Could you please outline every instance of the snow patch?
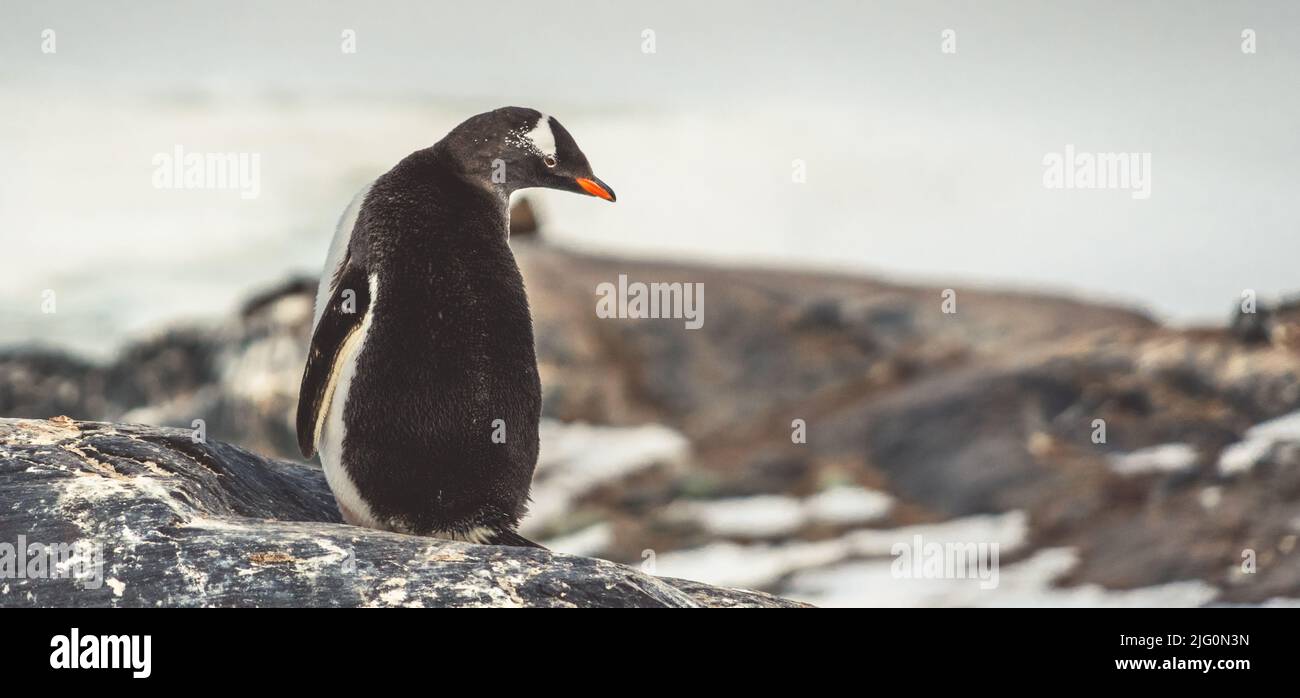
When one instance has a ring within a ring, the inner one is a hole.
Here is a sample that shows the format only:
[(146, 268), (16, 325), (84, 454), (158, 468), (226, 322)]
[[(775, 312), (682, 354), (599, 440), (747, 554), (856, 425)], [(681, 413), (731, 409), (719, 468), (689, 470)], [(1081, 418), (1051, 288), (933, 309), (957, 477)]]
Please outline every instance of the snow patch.
[(667, 427), (655, 424), (624, 428), (542, 420), (539, 431), (540, 451), (532, 489), (530, 513), (521, 526), (524, 535), (535, 534), (570, 510), (572, 502), (602, 484), (618, 481), (628, 476), (661, 464), (680, 468), (690, 456), (689, 441), (680, 433)]
[(1199, 580), (1178, 582), (1129, 590), (1109, 590), (1094, 584), (1066, 587), (1054, 586), (1056, 580), (1077, 564), (1077, 553), (1071, 548), (1049, 548), (1038, 551), (1026, 560), (1000, 568), (998, 587), (985, 590), (973, 579), (929, 579), (899, 578), (894, 575), (892, 561), (869, 560), (842, 563), (825, 569), (801, 571), (791, 579), (787, 597), (825, 607), (1002, 607), (1013, 606), (1030, 607), (1053, 606), (1076, 607), (1193, 607), (1210, 603), (1218, 594), (1215, 588)]
[(1014, 511), (1002, 514), (975, 516), (939, 523), (879, 530), (863, 529), (850, 532), (838, 538), (823, 541), (744, 545), (728, 542), (717, 542), (699, 548), (663, 553), (656, 556), (656, 575), (685, 578), (720, 586), (763, 589), (772, 588), (785, 576), (804, 570), (828, 566), (851, 559), (888, 556), (895, 544), (910, 544), (918, 534), (927, 542), (982, 543), (998, 543), (1002, 555), (1023, 546), (1027, 531), (1027, 518), (1023, 512)]
[(1218, 461), (1218, 469), (1221, 475), (1232, 476), (1249, 472), (1264, 459), (1276, 444), (1288, 442), (1300, 442), (1300, 410), (1259, 424), (1247, 430), (1242, 441), (1230, 445), (1223, 450)]
[(792, 535), (804, 526), (815, 523), (838, 525), (863, 524), (884, 516), (892, 504), (892, 498), (885, 494), (856, 487), (838, 487), (804, 499), (781, 495), (766, 495), (705, 501), (680, 501), (671, 505), (666, 514), (670, 518), (694, 522), (713, 535), (750, 538), (774, 538)]
[(1127, 476), (1177, 472), (1187, 470), (1195, 464), (1198, 456), (1196, 449), (1189, 444), (1181, 443), (1170, 443), (1142, 449), (1126, 454), (1111, 455), (1109, 459), (1112, 470), (1119, 474)]

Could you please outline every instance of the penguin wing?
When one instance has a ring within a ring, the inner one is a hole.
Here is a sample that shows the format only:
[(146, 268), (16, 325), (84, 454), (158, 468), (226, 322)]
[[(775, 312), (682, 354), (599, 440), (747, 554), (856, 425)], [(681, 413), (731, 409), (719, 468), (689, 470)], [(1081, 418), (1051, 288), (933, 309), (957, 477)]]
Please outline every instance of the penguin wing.
[(341, 271), (346, 261), (350, 260), (350, 252), (353, 235), (359, 232), (364, 236), (364, 231), (359, 231), (357, 225), (360, 211), (373, 183), (361, 189), (353, 198), (339, 220), (328, 253), (323, 273), (314, 302), (313, 331), (327, 305), (331, 294), (335, 288), (334, 279)]
[(296, 423), (299, 447), (304, 457), (311, 458), (316, 452), (316, 443), (352, 339), (359, 336), (364, 319), (369, 311), (371, 290), (364, 268), (354, 262), (351, 255), (346, 255), (340, 264), (331, 283), (328, 302), (317, 310), (319, 317), (315, 324), (300, 389)]

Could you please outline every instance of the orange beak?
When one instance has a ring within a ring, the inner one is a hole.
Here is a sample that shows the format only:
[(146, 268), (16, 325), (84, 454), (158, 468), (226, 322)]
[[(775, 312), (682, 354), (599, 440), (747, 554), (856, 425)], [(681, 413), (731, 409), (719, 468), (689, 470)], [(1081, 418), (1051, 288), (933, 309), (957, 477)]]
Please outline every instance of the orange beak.
[(580, 178), (576, 178), (576, 181), (581, 188), (590, 195), (598, 197), (611, 202), (617, 201), (614, 193), (602, 182), (597, 179)]

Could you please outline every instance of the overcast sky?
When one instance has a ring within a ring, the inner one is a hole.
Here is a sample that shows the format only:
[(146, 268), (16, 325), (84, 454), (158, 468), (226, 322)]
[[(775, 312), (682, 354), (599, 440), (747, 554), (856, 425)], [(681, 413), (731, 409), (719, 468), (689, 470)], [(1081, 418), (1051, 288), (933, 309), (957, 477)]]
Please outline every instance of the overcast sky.
[[(267, 157), (265, 206), (279, 202), (274, 231), (294, 224), (325, 235), (357, 172), (378, 173), (403, 153), (435, 141), (458, 118), (501, 104), (536, 105), (561, 116), (621, 198), (617, 207), (597, 209), (577, 197), (541, 195), (563, 241), (643, 255), (842, 267), (950, 285), (962, 281), (1059, 289), (1141, 305), (1174, 320), (1222, 320), (1243, 288), (1267, 297), (1300, 291), (1300, 205), (1295, 194), (1300, 181), (1300, 2), (654, 2), (219, 2), (0, 0), (0, 90), (8, 108), (0, 118), (0, 205), (7, 208), (4, 235), (46, 245), (57, 236), (69, 248), (45, 259), (114, 252), (113, 241), (90, 223), (111, 220), (148, 240), (175, 233), (178, 197), (151, 192), (107, 212), (104, 201), (118, 182), (147, 183), (149, 158), (179, 142), (195, 148), (253, 150)], [(1043, 158), (1069, 145), (1084, 151), (1150, 154), (1152, 198), (1136, 202), (1125, 192), (1052, 191), (1042, 187)], [(265, 242), (269, 213), (214, 197), (201, 221), (229, 241), (240, 231)], [(249, 252), (264, 260), (315, 258), (316, 239), (303, 234), (277, 242), (287, 253)], [(269, 98), (291, 104), (297, 96), (323, 106), (294, 115), (224, 106)], [(383, 104), (437, 104), (424, 127), (412, 128), (422, 114), (384, 108)], [(807, 160), (808, 186), (791, 188), (789, 170), (793, 159)], [(284, 166), (284, 150), (320, 153), (321, 162)], [(340, 51), (344, 30), (356, 31), (356, 54)], [(40, 51), (45, 29), (55, 31), (57, 54)], [(957, 53), (941, 52), (942, 32), (954, 30)], [(174, 114), (159, 106), (178, 101), (202, 108)], [(1241, 51), (1246, 28), (1256, 33), (1256, 53)], [(328, 194), (317, 200), (285, 201), (306, 191)], [(654, 32), (654, 53), (645, 53), (645, 30)], [(285, 272), (259, 269), (257, 279)]]

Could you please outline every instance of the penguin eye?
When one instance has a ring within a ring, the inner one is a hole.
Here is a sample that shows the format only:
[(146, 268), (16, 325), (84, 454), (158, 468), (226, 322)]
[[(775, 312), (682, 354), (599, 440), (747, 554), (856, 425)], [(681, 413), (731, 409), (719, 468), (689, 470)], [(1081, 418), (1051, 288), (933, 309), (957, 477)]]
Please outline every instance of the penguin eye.
[(551, 155), (546, 155), (543, 160), (545, 165), (549, 168), (553, 168), (557, 165), (557, 161), (555, 157)]

